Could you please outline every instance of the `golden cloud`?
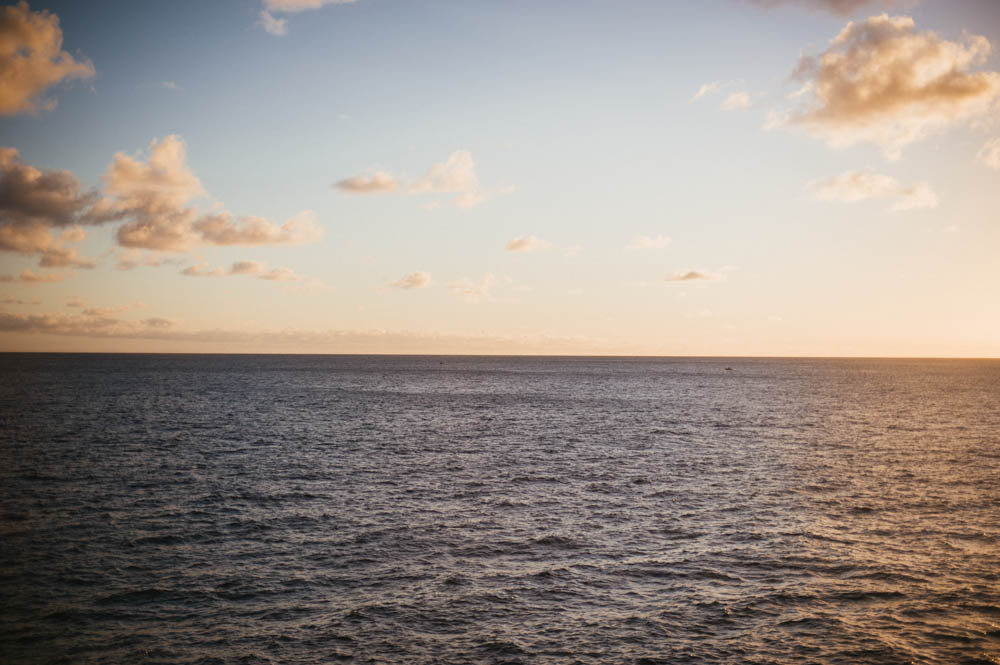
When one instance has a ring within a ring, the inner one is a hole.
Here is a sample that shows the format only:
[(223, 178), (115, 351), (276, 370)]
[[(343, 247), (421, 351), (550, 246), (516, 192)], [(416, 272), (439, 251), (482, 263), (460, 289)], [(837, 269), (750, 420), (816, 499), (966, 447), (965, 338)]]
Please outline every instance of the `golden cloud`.
[(881, 15), (858, 22), (851, 22), (832, 40), (828, 49), (816, 57), (804, 56), (792, 75), (804, 83), (800, 96), (806, 100), (806, 107), (786, 113), (785, 121), (824, 139), (833, 147), (843, 147), (864, 141), (879, 145), (889, 159), (898, 159), (904, 146), (964, 120), (988, 113), (1000, 95), (1000, 74), (990, 71), (972, 72), (972, 68), (984, 63), (992, 49), (986, 37), (966, 35), (961, 42), (947, 41), (931, 31), (917, 32), (912, 17)]
[(63, 37), (57, 16), (47, 11), (31, 12), (27, 2), (23, 0), (17, 4), (0, 9), (0, 115), (11, 115), (53, 109), (56, 103), (54, 99), (41, 99), (47, 88), (67, 80), (92, 77), (95, 73), (93, 65), (87, 60), (77, 61), (67, 52), (62, 50)]

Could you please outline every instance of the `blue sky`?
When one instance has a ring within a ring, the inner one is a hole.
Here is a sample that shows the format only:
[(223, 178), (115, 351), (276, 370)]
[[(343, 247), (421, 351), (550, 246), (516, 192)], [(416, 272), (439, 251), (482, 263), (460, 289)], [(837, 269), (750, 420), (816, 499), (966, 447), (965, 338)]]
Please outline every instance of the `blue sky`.
[[(152, 264), (121, 270), (126, 248), (116, 238), (116, 221), (88, 226), (78, 250), (96, 265), (58, 270), (59, 281), (34, 285), (14, 279), (25, 270), (41, 273), (37, 252), (2, 252), (0, 296), (39, 305), (8, 304), (0, 344), (9, 349), (486, 352), (787, 355), (1000, 355), (997, 170), (976, 157), (999, 132), (994, 92), (982, 93), (983, 108), (956, 105), (891, 159), (883, 142), (861, 138), (846, 148), (830, 148), (822, 133), (791, 124), (764, 130), (769, 115), (799, 103), (788, 96), (803, 84), (790, 78), (802, 54), (821, 54), (847, 25), (881, 15), (913, 18), (900, 40), (933, 31), (936, 40), (972, 49), (964, 35), (982, 35), (994, 49), (1000, 42), (1000, 8), (989, 1), (883, 3), (859, 1), (849, 14), (823, 10), (821, 0), (782, 3), (544, 2), (359, 0), (273, 16), (287, 20), (285, 35), (272, 35), (258, 24), (262, 3), (30, 3), (57, 16), (66, 52), (94, 64), (94, 76), (48, 87), (55, 109), (0, 116), (0, 145), (18, 149), (20, 162), (45, 170), (64, 170), (103, 197), (115, 153), (146, 161), (153, 142), (175, 135), (186, 148), (186, 166), (206, 192), (189, 205), (281, 222), (310, 210), (322, 236), (309, 242), (240, 244), (199, 241), (181, 250), (132, 249), (129, 258)], [(470, 155), (482, 202), (465, 209), (453, 204), (460, 192), (409, 193), (431, 169), (459, 151)], [(239, 260), (291, 269), (297, 280), (191, 277), (185, 269), (226, 272)], [(821, 201), (817, 184), (849, 172), (884, 176), (855, 201), (841, 189)], [(395, 191), (360, 195), (335, 188), (342, 179), (388, 173), (400, 184)], [(936, 204), (891, 211), (921, 183), (933, 192)], [(104, 315), (110, 322), (89, 321), (70, 300), (110, 310), (139, 302), (143, 306)], [(966, 77), (1000, 69), (995, 52), (963, 68)], [(536, 252), (507, 251), (514, 238), (537, 237)], [(427, 276), (416, 289), (392, 286), (416, 272)], [(719, 88), (693, 100), (704, 84)], [(163, 320), (152, 333), (142, 321)], [(903, 100), (901, 118), (915, 113)], [(685, 272), (705, 279), (676, 280)]]

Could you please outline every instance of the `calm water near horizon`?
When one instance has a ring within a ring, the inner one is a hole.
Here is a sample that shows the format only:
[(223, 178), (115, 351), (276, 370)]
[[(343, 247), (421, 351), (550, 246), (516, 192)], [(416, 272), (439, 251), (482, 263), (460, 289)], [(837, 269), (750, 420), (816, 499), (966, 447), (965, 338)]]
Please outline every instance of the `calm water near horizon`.
[(1000, 663), (1000, 360), (533, 358), (465, 357), (0, 354), (0, 663), (698, 663)]

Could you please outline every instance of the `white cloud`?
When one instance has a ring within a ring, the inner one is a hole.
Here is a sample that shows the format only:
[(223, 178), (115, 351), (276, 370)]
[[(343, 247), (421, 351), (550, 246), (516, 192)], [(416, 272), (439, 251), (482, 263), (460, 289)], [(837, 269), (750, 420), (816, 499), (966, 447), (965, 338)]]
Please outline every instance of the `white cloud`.
[(927, 182), (913, 186), (906, 186), (890, 176), (864, 171), (849, 171), (837, 176), (810, 182), (808, 186), (819, 200), (832, 200), (850, 203), (872, 199), (880, 199), (891, 198), (896, 199), (890, 210), (899, 211), (938, 207), (938, 198)]
[(564, 256), (569, 257), (573, 257), (578, 256), (581, 252), (583, 248), (581, 244), (576, 244), (567, 247), (564, 251)]
[(550, 248), (550, 243), (533, 235), (527, 236), (517, 236), (506, 244), (505, 249), (511, 252), (526, 252), (543, 251)]
[(977, 159), (984, 165), (992, 169), (1000, 169), (1000, 138), (994, 138), (986, 143), (977, 153)]
[[(992, 71), (972, 72), (972, 68), (985, 63), (991, 51), (990, 40), (981, 36), (965, 35), (960, 42), (947, 41), (931, 31), (917, 32), (912, 17), (882, 15), (848, 23), (819, 57), (802, 57), (793, 75), (804, 82), (804, 108), (785, 112), (786, 121), (824, 139), (833, 147), (845, 147), (861, 142), (873, 143), (881, 147), (888, 159), (898, 159), (904, 146), (958, 123), (987, 114), (1000, 95), (1000, 74)], [(781, 117), (780, 111), (768, 123)]]
[(639, 235), (634, 237), (630, 243), (626, 247), (626, 249), (638, 250), (647, 249), (662, 249), (667, 247), (671, 241), (669, 237), (662, 235), (651, 236), (643, 235)]
[(57, 16), (47, 11), (31, 12), (27, 2), (22, 1), (14, 5), (0, 8), (0, 116), (54, 109), (56, 103), (54, 99), (43, 99), (42, 96), (48, 88), (63, 81), (94, 76), (95, 70), (89, 60), (78, 61), (62, 48), (63, 37)]
[(393, 287), (406, 290), (424, 288), (428, 286), (432, 283), (431, 275), (423, 271), (417, 271), (406, 275), (389, 285)]
[(718, 93), (724, 85), (722, 82), (716, 81), (702, 84), (699, 89), (692, 98), (691, 101), (696, 101), (710, 94)]
[(730, 111), (735, 110), (744, 110), (750, 108), (752, 103), (749, 94), (745, 91), (740, 91), (730, 94), (722, 104), (722, 109)]
[(424, 176), (411, 185), (409, 189), (410, 193), (463, 193), (474, 192), (479, 189), (479, 183), (471, 153), (466, 150), (459, 150), (452, 153), (445, 162), (433, 165)]

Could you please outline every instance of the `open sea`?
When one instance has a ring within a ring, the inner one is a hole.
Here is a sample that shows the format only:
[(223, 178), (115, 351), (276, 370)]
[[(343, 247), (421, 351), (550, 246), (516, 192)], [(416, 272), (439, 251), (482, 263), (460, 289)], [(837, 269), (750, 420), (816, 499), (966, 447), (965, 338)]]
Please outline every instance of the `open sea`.
[(57, 663), (656, 664), (693, 663), (1000, 664), (1000, 360), (878, 360), (0, 354), (0, 663)]

